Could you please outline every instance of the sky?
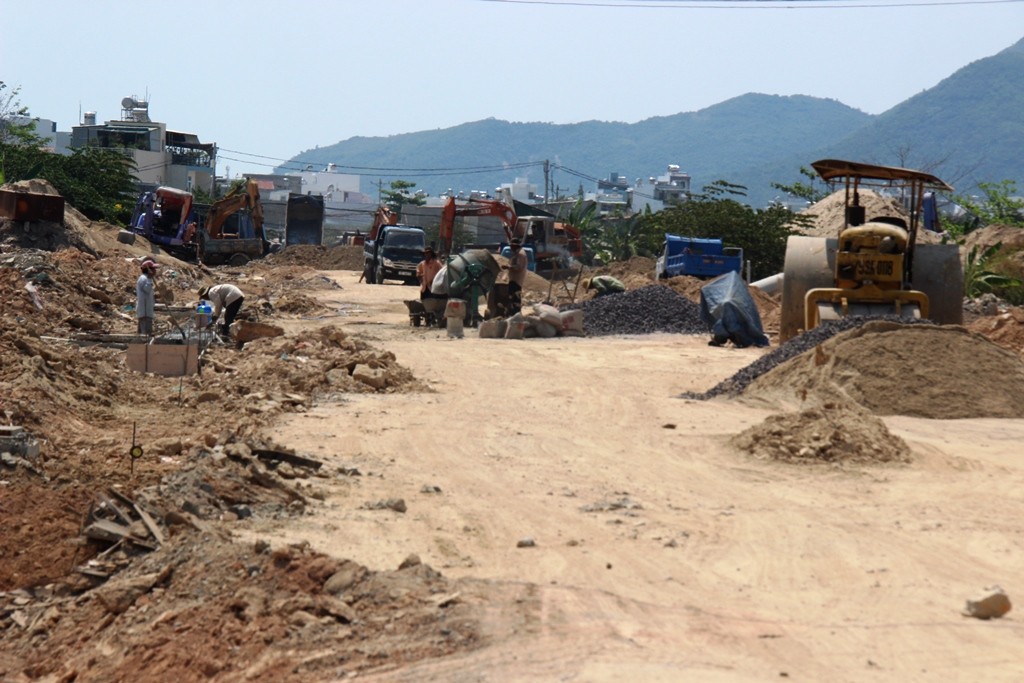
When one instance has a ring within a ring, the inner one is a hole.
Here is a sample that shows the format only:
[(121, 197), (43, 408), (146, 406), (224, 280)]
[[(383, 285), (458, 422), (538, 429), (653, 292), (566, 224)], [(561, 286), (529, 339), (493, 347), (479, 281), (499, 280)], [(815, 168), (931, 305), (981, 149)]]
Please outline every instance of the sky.
[(830, 98), (870, 114), (879, 114), (948, 77), (966, 64), (995, 54), (1024, 38), (1024, 0), (323, 0), (254, 0), (32, 1), (0, 0), (15, 21), (0, 38), (0, 77), (34, 116), (54, 120), (59, 130), (70, 130), (86, 111), (95, 111), (99, 122), (120, 118), (122, 98), (148, 99), (150, 118), (219, 146), (218, 174), (264, 173), (300, 152), (358, 136), (383, 136), (444, 128), (491, 117), (514, 122), (573, 123), (592, 120), (628, 122), (698, 110), (750, 92)]

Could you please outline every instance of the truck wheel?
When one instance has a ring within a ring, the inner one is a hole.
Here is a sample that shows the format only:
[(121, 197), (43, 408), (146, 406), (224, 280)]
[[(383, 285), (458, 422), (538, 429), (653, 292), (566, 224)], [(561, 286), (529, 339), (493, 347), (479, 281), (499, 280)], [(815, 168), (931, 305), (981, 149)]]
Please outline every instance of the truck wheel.
[(248, 263), (250, 260), (248, 256), (242, 253), (234, 253), (230, 258), (228, 262), (230, 266), (242, 266)]

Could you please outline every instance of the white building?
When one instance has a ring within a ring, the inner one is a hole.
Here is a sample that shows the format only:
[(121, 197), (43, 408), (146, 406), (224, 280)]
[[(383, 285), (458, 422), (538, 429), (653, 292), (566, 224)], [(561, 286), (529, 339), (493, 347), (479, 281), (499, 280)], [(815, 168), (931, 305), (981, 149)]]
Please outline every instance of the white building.
[(211, 143), (202, 143), (196, 134), (170, 130), (165, 123), (151, 121), (148, 111), (148, 103), (132, 97), (122, 99), (121, 119), (97, 124), (95, 112), (86, 112), (80, 125), (72, 127), (70, 147), (77, 148), (88, 146), (120, 150), (134, 159), (136, 166), (135, 174), (141, 184), (153, 186), (168, 186), (191, 192), (195, 186), (212, 193), (213, 189), (217, 147)]

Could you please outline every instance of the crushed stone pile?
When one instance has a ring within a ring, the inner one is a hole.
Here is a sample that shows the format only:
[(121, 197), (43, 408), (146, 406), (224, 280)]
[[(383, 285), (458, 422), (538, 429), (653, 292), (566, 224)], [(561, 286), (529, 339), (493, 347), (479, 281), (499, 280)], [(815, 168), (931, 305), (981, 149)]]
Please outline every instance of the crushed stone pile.
[(732, 438), (733, 445), (757, 458), (796, 463), (905, 463), (911, 460), (910, 449), (903, 439), (891, 433), (882, 420), (853, 403), (836, 401), (800, 411), (772, 415), (760, 424), (751, 427)]
[(706, 334), (709, 328), (701, 321), (699, 305), (670, 289), (660, 285), (651, 285), (634, 290), (595, 298), (575, 305), (567, 306), (563, 310), (581, 309), (584, 314), (584, 331), (587, 336), (646, 334), (661, 332), (687, 334)]
[(874, 321), (836, 336), (760, 376), (745, 389), (743, 397), (782, 401), (817, 402), (848, 398), (877, 415), (902, 415), (933, 419), (987, 418), (1024, 418), (1024, 362), (1019, 356), (960, 326), (908, 325), (883, 321)]

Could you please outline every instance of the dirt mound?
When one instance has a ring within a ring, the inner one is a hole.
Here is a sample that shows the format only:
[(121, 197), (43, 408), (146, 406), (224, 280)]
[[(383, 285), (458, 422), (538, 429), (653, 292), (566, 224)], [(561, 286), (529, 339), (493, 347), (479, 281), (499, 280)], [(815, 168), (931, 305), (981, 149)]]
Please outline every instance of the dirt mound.
[(318, 245), (290, 245), (278, 252), (270, 254), (262, 260), (269, 266), (292, 265), (301, 265), (320, 270), (345, 270), (362, 271), (364, 264), (363, 246), (359, 245), (340, 245), (331, 247)]
[(827, 402), (820, 406), (797, 412), (777, 414), (733, 437), (732, 444), (756, 457), (795, 463), (901, 463), (910, 461), (910, 450), (903, 439), (892, 434), (881, 420), (858, 406), (839, 402)]
[(1003, 247), (1015, 250), (1024, 249), (1024, 229), (1017, 227), (998, 224), (994, 224), (970, 232), (965, 236), (963, 246), (961, 250), (961, 257), (965, 259), (972, 249), (977, 245), (979, 253), (990, 247), (1001, 243)]
[(180, 533), (157, 552), (149, 554), (99, 588), (81, 596), (18, 596), (19, 603), (0, 605), (11, 610), (25, 626), (6, 630), (0, 660), (0, 677), (4, 680), (100, 681), (127, 680), (228, 680), (305, 681), (343, 678), (371, 670), (474, 649), (484, 644), (477, 613), (469, 601), (480, 598), (473, 584), (454, 584), (413, 556), (399, 570), (373, 572), (353, 561), (326, 557), (300, 545), (271, 551), (265, 543), (241, 546), (216, 533)]
[(835, 336), (755, 379), (745, 391), (743, 396), (770, 400), (823, 402), (838, 399), (849, 399), (878, 415), (904, 415), (934, 419), (989, 417), (1024, 418), (1024, 362), (1020, 357), (961, 327), (920, 324), (912, 325), (874, 321)]
[(1011, 307), (1006, 312), (995, 315), (979, 317), (968, 325), (969, 330), (982, 335), (998, 345), (1018, 353), (1024, 353), (1024, 307)]

